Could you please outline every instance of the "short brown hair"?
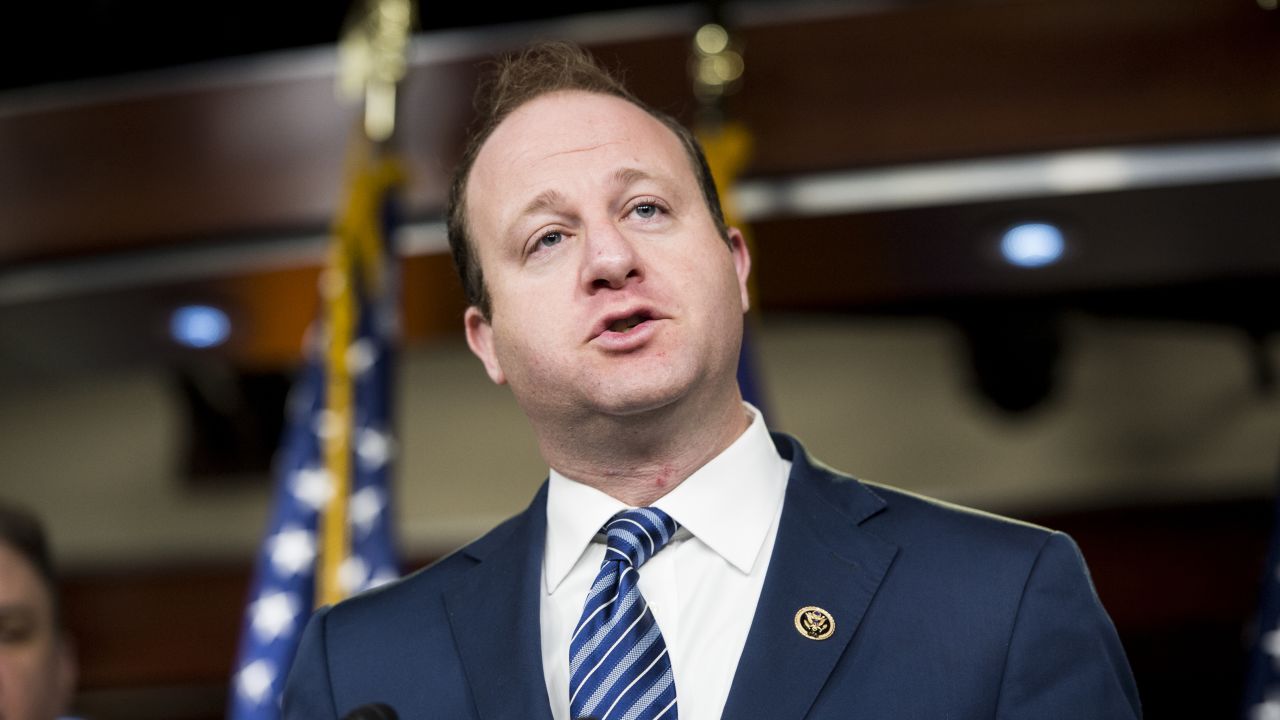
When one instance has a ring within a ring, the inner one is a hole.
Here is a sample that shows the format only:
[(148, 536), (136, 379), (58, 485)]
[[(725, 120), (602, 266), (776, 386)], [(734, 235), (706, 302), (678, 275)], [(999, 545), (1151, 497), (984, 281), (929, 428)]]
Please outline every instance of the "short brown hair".
[(476, 91), (477, 124), (471, 134), (452, 179), (447, 215), (447, 231), (451, 252), (469, 305), (477, 306), (486, 318), (490, 317), (490, 301), (479, 262), (475, 256), (466, 222), (465, 194), (470, 173), (480, 149), (501, 122), (522, 105), (542, 95), (559, 91), (581, 91), (613, 96), (630, 102), (673, 131), (685, 149), (709, 210), (720, 234), (728, 243), (728, 231), (713, 178), (703, 152), (692, 132), (669, 115), (651, 107), (637, 98), (581, 48), (563, 41), (535, 45), (519, 53), (502, 58), (482, 80)]

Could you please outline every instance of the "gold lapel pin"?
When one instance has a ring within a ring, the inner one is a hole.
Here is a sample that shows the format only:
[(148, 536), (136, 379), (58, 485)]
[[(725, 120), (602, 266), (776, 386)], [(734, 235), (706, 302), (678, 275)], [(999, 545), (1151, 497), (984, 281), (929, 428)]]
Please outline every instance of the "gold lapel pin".
[(812, 640), (824, 640), (830, 638), (835, 630), (835, 618), (825, 610), (816, 606), (806, 606), (797, 611), (794, 621), (796, 629), (802, 636)]

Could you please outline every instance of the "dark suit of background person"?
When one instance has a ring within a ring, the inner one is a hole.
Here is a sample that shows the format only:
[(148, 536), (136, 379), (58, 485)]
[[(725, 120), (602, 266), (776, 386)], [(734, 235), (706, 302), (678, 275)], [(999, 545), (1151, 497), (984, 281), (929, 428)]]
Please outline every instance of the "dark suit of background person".
[[(469, 345), (494, 383), (507, 384), (531, 423), (543, 458), (558, 474), (632, 508), (674, 502), (687, 479), (726, 456), (760, 419), (744, 406), (735, 377), (751, 259), (741, 232), (724, 226), (709, 173), (688, 130), (646, 108), (575, 49), (551, 45), (503, 66), (488, 118), (464, 158), (450, 205), (450, 241), (469, 299), (464, 324)], [(1124, 654), (1072, 542), (1060, 534), (853, 481), (814, 463), (794, 439), (775, 435), (779, 454), (790, 463), (773, 547), (755, 610), (721, 614), (751, 624), (733, 676), (693, 664), (674, 668), (676, 695), (727, 685), (723, 717), (785, 720), (802, 718), (1063, 720), (1136, 718), (1139, 705)], [(366, 703), (387, 702), (405, 718), (550, 720), (544, 650), (570, 638), (543, 637), (540, 608), (548, 497), (546, 484), (528, 509), (479, 540), (415, 576), (320, 612), (308, 626), (286, 688), (283, 707), (289, 720), (327, 720)], [(835, 620), (831, 634), (804, 635), (796, 612), (813, 605)], [(722, 587), (691, 579), (677, 591), (720, 608)], [(720, 515), (734, 512), (733, 483), (698, 502)], [(685, 648), (718, 648), (715, 635), (679, 625)]]

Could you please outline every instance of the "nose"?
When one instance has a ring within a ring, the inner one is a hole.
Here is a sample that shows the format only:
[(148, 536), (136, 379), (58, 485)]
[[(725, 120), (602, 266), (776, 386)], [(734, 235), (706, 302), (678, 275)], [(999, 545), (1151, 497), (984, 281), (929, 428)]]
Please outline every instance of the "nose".
[(591, 293), (605, 289), (620, 289), (630, 282), (637, 281), (643, 277), (641, 258), (634, 243), (612, 223), (597, 223), (587, 229), (584, 246), (585, 254), (583, 261), (583, 286)]

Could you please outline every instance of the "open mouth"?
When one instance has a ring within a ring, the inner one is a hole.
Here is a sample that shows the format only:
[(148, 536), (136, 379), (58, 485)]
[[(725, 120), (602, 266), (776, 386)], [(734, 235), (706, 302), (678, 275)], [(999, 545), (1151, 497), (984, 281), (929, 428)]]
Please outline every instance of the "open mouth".
[(626, 317), (615, 320), (607, 327), (609, 331), (620, 333), (624, 333), (644, 322), (651, 319), (648, 313), (644, 312), (640, 312)]

